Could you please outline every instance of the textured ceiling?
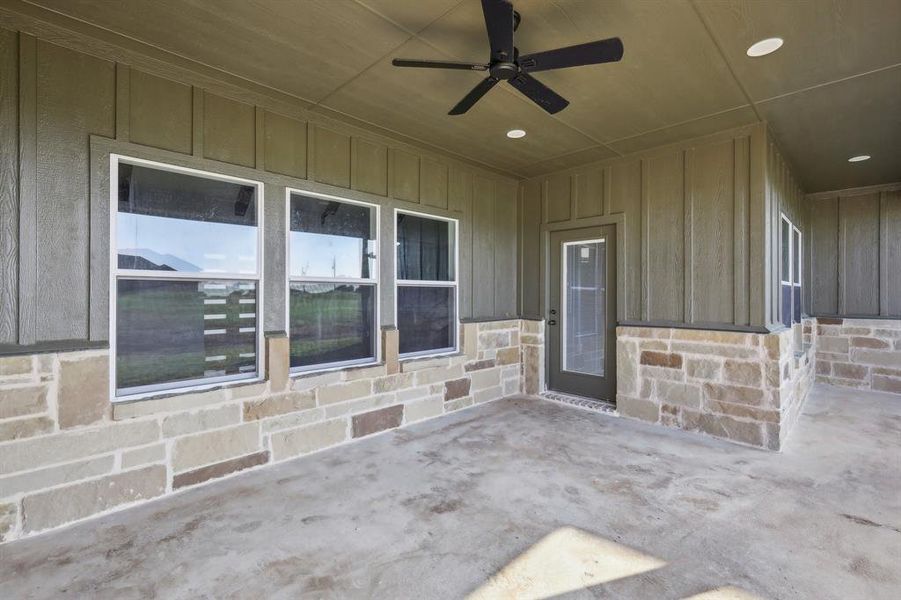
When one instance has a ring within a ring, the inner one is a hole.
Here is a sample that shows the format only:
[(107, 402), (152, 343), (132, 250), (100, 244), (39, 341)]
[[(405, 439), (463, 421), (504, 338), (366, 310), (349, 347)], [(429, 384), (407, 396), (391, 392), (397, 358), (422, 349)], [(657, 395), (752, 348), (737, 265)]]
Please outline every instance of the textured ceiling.
[[(389, 63), (395, 57), (486, 61), (488, 49), (479, 0), (33, 0), (34, 4), (302, 98), (313, 106), (339, 112), (432, 144), (491, 166), (524, 176), (633, 152), (761, 120), (767, 120), (807, 192), (897, 181), (901, 178), (901, 4), (896, 0), (520, 0), (514, 3), (523, 18), (515, 39), (523, 54), (618, 35), (625, 44), (625, 56), (619, 63), (539, 73), (536, 77), (572, 102), (567, 109), (551, 117), (506, 85), (497, 86), (465, 116), (452, 117), (445, 114), (482, 76), (474, 72), (397, 69)], [(744, 54), (750, 43), (772, 35), (785, 38), (784, 48), (772, 55), (752, 60)], [(526, 128), (528, 136), (512, 142), (503, 135), (509, 128)], [(849, 165), (848, 156), (870, 153), (871, 161)]]

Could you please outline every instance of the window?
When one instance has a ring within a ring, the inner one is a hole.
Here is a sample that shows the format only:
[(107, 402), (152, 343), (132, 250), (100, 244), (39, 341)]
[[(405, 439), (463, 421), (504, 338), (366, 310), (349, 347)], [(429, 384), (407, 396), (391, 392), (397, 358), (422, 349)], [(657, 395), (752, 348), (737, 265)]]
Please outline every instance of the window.
[(457, 349), (457, 221), (398, 211), (396, 215), (396, 319), (399, 332), (399, 353), (403, 356), (429, 355), (452, 352)]
[(377, 284), (378, 210), (376, 206), (302, 192), (288, 190), (289, 243), (289, 266), (288, 320), (290, 333), (290, 364), (293, 370), (299, 371), (369, 363), (378, 361)]
[(789, 328), (794, 323), (801, 323), (801, 295), (802, 291), (801, 278), (802, 263), (801, 244), (801, 231), (783, 214), (781, 220), (780, 245), (780, 311), (782, 324)]
[(793, 261), (793, 300), (792, 307), (793, 323), (801, 323), (801, 294), (802, 290), (801, 283), (801, 233), (797, 228), (793, 228), (793, 243), (792, 247)]
[(114, 341), (113, 385), (115, 397), (155, 391), (258, 377), (260, 339), (258, 325), (261, 261), (259, 225), (260, 183), (113, 156), (111, 163), (111, 189), (116, 196), (112, 222), (113, 255), (111, 269), (111, 336)]

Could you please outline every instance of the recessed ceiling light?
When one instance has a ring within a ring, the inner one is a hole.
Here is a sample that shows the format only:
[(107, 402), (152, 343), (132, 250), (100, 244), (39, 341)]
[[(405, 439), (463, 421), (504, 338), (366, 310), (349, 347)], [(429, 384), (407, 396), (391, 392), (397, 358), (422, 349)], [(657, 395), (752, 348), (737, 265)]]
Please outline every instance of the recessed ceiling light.
[(858, 155), (852, 157), (848, 159), (848, 162), (853, 162), (851, 163), (865, 161), (871, 158), (870, 155)]
[(747, 53), (748, 57), (760, 57), (776, 51), (783, 45), (783, 38), (775, 37), (761, 40), (755, 43), (748, 48)]
[(508, 138), (515, 139), (521, 138), (525, 136), (526, 132), (521, 129), (512, 129), (507, 132), (506, 135)]

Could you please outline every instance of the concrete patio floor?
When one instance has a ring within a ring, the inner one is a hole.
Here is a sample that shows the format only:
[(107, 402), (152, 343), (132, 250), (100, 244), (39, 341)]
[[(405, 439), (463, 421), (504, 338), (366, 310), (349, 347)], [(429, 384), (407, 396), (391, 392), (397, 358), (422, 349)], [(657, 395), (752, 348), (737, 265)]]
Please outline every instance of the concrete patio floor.
[(484, 597), (530, 592), (537, 596), (573, 592), (573, 597), (683, 599), (718, 589), (718, 598), (744, 598), (741, 591), (769, 598), (901, 598), (901, 404), (896, 397), (816, 386), (800, 420), (781, 455), (529, 398), (510, 398), (214, 484), (60, 531), (0, 547), (0, 589), (4, 598), (90, 597), (95, 598), (290, 598), (299, 597), (460, 598), (474, 592)]

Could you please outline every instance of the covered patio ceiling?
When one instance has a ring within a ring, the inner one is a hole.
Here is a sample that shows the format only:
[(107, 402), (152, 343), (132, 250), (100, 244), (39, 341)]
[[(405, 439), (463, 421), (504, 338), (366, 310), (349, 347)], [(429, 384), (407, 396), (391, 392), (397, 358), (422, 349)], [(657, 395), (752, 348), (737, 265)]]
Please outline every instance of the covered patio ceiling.
[[(760, 0), (754, 2), (690, 0), (660, 2), (555, 0), (517, 0), (514, 5), (523, 16), (516, 43), (524, 53), (616, 36), (624, 41), (625, 55), (621, 63), (542, 73), (537, 77), (572, 102), (567, 109), (551, 117), (507, 85), (498, 86), (466, 115), (452, 118), (445, 113), (483, 77), (476, 72), (397, 69), (390, 64), (395, 57), (485, 61), (488, 50), (480, 4), (475, 0), (306, 0), (300, 3), (259, 0), (120, 0), (12, 0), (9, 7), (113, 42), (139, 46), (178, 62), (218, 70), (294, 96), (311, 110), (342, 114), (515, 175), (531, 176), (596, 160), (614, 157), (758, 121), (768, 121), (807, 192), (890, 182), (901, 176), (901, 35), (901, 5), (895, 0), (796, 1)], [(744, 53), (753, 42), (773, 35), (785, 38), (785, 46), (773, 55), (752, 60)], [(511, 128), (527, 129), (527, 137), (511, 142), (503, 134)], [(873, 156), (865, 163), (849, 164), (846, 159), (859, 153)]]

